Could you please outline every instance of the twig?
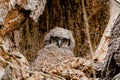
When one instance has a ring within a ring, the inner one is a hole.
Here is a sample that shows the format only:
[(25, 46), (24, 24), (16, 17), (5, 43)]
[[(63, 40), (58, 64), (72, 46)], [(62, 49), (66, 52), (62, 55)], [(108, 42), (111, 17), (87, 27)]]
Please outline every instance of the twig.
[(84, 4), (84, 0), (82, 0), (82, 4), (83, 10), (84, 18), (86, 29), (86, 33), (88, 40), (90, 50), (91, 56), (91, 65), (94, 77), (94, 80), (96, 79), (96, 75), (94, 70), (93, 67), (93, 54), (94, 54), (91, 42), (89, 30), (89, 25), (86, 13), (85, 5)]

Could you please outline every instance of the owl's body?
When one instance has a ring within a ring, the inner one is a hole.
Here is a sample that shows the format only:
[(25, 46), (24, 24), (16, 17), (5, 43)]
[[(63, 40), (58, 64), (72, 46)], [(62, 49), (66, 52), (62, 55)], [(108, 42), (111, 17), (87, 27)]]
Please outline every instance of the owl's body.
[[(36, 70), (40, 70), (40, 68), (50, 66), (51, 64), (55, 65), (53, 64), (58, 64), (62, 61), (67, 57), (72, 57), (74, 56), (73, 51), (75, 43), (74, 39), (72, 35), (71, 31), (69, 31), (69, 30), (57, 27), (56, 27), (53, 29), (45, 36), (44, 41), (44, 45), (43, 49), (40, 50), (37, 55), (33, 63), (32, 64), (32, 69)], [(71, 40), (72, 39), (74, 40)]]
[(104, 67), (102, 74), (102, 75), (104, 79), (105, 80), (110, 80), (116, 75), (120, 73), (120, 13), (119, 16), (117, 18), (111, 31), (110, 40), (108, 47), (107, 56), (106, 57), (107, 61), (105, 63), (103, 69)]
[(54, 64), (58, 64), (67, 57), (74, 57), (74, 56), (73, 52), (67, 49), (62, 49), (57, 46), (53, 44), (50, 44), (44, 47), (44, 48), (40, 50), (34, 61), (32, 65), (32, 69), (40, 71), (39, 70), (42, 68), (47, 67)]

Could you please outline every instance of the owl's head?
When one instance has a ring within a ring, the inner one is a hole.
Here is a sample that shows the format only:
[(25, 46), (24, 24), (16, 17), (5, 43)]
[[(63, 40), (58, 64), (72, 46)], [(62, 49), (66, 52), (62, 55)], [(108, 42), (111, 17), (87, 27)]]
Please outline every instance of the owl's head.
[(63, 28), (57, 27), (56, 27), (53, 29), (45, 36), (44, 41), (44, 46), (51, 44), (55, 44), (56, 45), (60, 48), (67, 48), (73, 50), (75, 46), (75, 40), (74, 39), (71, 31)]

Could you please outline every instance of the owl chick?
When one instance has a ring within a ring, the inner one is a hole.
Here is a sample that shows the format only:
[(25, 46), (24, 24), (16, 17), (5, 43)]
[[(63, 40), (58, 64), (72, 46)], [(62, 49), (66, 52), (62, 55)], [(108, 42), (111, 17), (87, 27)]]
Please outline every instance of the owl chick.
[(75, 45), (75, 40), (74, 39), (71, 31), (63, 28), (57, 27), (56, 27), (53, 29), (45, 36), (44, 41), (44, 46), (45, 46), (49, 44), (54, 44), (58, 46), (60, 48), (64, 48), (65, 49), (66, 48), (72, 50), (74, 49)]
[(115, 80), (111, 78), (113, 78), (113, 77), (120, 73), (120, 13), (116, 20), (111, 31), (110, 37), (110, 41), (108, 47), (108, 49), (106, 57), (107, 61), (105, 63), (103, 67), (102, 76), (104, 79), (102, 80)]
[(40, 50), (34, 60), (32, 64), (32, 69), (34, 70), (38, 70), (38, 72), (41, 68), (50, 66), (51, 65), (58, 64), (66, 58), (70, 57), (74, 57), (73, 50), (75, 46), (75, 41), (73, 37), (72, 32), (69, 30), (58, 27), (56, 27), (53, 29), (45, 36), (44, 41), (44, 45), (43, 49)]

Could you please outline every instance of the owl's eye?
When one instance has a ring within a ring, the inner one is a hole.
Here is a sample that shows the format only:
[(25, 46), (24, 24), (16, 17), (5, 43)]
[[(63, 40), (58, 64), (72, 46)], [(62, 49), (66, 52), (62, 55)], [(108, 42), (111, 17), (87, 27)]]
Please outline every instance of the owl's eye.
[(62, 40), (62, 43), (68, 46), (70, 45), (70, 40), (65, 38)]
[(58, 41), (58, 37), (55, 37), (51, 36), (50, 41), (50, 43), (56, 43)]

